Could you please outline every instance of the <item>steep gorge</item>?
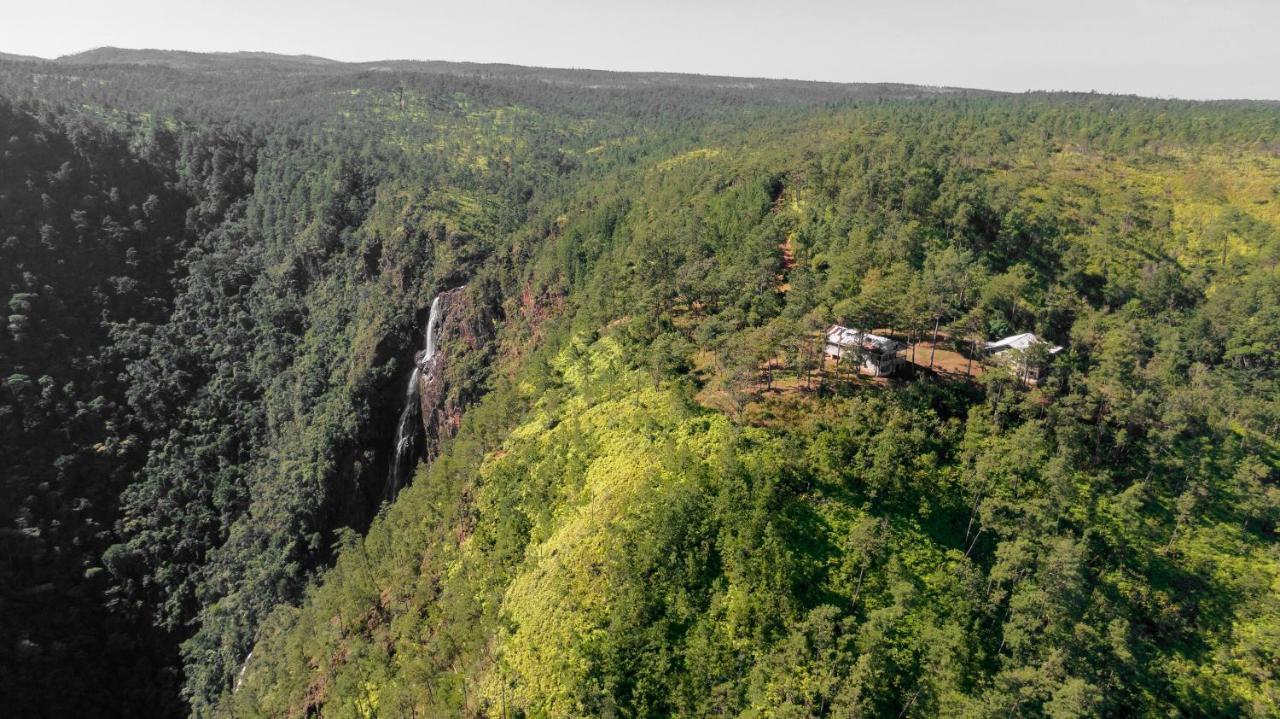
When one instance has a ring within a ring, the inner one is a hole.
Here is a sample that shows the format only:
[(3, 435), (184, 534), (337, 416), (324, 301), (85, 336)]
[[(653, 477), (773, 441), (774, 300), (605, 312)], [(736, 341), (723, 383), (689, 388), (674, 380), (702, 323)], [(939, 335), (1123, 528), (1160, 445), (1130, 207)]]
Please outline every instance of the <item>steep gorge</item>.
[[(268, 58), (219, 57), (213, 66), (0, 62), (0, 90), (32, 103), (0, 107), (0, 185), (0, 274), (10, 315), (0, 342), (0, 521), (0, 705), (21, 715), (114, 713), (260, 716), (930, 716), (954, 710), (981, 716), (1274, 715), (1280, 705), (1274, 596), (1280, 472), (1276, 454), (1280, 229), (1280, 115), (1273, 107), (1065, 95), (931, 97), (927, 90), (620, 75), (605, 89), (591, 72), (327, 65), (277, 66)], [(814, 363), (813, 338), (831, 321), (919, 335), (940, 326), (959, 353), (979, 339), (1027, 329), (1066, 347), (1042, 387), (1028, 388), (993, 368), (977, 382), (931, 374), (876, 383)]]

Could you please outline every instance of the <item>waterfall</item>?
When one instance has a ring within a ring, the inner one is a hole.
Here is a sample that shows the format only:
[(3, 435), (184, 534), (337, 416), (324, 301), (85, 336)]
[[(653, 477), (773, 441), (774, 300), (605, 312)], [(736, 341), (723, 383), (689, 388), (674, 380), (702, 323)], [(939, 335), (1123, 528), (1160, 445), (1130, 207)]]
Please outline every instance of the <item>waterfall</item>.
[(433, 300), (430, 310), (427, 326), (425, 330), (425, 344), (420, 366), (423, 366), (433, 358), (436, 352), (438, 328), (440, 319), (439, 314), (439, 307), (441, 296), (437, 295)]
[(437, 295), (433, 300), (424, 334), (424, 349), (418, 357), (406, 388), (403, 407), (398, 423), (395, 441), (392, 450), (392, 459), (384, 497), (389, 501), (395, 498), (405, 478), (405, 471), (410, 465), (406, 463), (413, 459), (416, 439), (418, 434), (416, 423), (419, 412), (419, 395), (420, 379), (423, 373), (430, 370), (430, 364), (437, 350), (441, 296)]
[(233, 689), (233, 693), (238, 692), (243, 682), (245, 673), (249, 662), (252, 658), (253, 654), (253, 650), (251, 650), (242, 663), (242, 665), (237, 675), (237, 678)]

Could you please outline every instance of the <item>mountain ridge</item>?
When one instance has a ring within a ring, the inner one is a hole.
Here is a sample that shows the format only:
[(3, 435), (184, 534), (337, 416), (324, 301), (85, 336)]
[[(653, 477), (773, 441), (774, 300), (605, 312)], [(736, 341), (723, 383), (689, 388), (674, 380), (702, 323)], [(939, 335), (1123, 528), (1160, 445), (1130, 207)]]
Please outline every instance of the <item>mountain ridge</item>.
[(1099, 93), (1094, 91), (1035, 89), (1019, 92), (976, 87), (941, 85), (893, 81), (838, 81), (684, 72), (557, 67), (497, 62), (430, 60), (395, 58), (361, 61), (347, 61), (307, 54), (291, 54), (252, 50), (203, 52), (171, 49), (104, 46), (52, 58), (0, 52), (0, 62), (47, 63), (62, 66), (149, 66), (185, 71), (234, 71), (291, 70), (298, 73), (328, 76), (393, 72), (506, 81), (531, 81), (596, 90), (624, 90), (674, 88), (745, 92), (758, 91), (816, 92), (826, 97), (833, 94), (849, 98), (918, 99), (925, 97), (990, 97), (1024, 95), (1060, 97), (1102, 96), (1106, 97), (1156, 99), (1184, 102), (1277, 106), (1280, 100), (1261, 98), (1224, 98), (1206, 99), (1166, 98), (1130, 93)]
[(766, 90), (802, 90), (851, 91), (856, 98), (872, 96), (890, 99), (917, 99), (923, 96), (988, 96), (1039, 95), (1053, 97), (1097, 96), (1152, 99), (1213, 104), (1253, 104), (1272, 107), (1280, 104), (1280, 99), (1227, 97), (1207, 99), (1165, 98), (1137, 93), (1102, 93), (1090, 90), (1030, 89), (1020, 92), (987, 88), (892, 81), (839, 81), (685, 72), (559, 67), (496, 62), (433, 60), (393, 58), (363, 61), (347, 61), (307, 54), (292, 54), (252, 50), (203, 52), (171, 49), (103, 46), (51, 58), (0, 51), (0, 62), (46, 63), (64, 66), (148, 66), (190, 71), (237, 70), (291, 70), (322, 75), (353, 75), (371, 72), (394, 72), (474, 78), (485, 80), (530, 80), (600, 90), (631, 90), (648, 87), (700, 88), (737, 91)]
[(936, 86), (903, 82), (845, 82), (655, 71), (628, 71), (555, 67), (463, 61), (396, 59), (350, 62), (303, 54), (296, 55), (259, 51), (203, 52), (149, 48), (125, 48), (105, 46), (51, 59), (27, 56), (0, 54), (0, 60), (46, 62), (59, 65), (131, 65), (158, 66), (182, 70), (246, 70), (260, 67), (305, 70), (326, 74), (330, 72), (351, 73), (390, 71), (462, 76), (479, 76), (485, 79), (523, 79), (582, 86), (591, 89), (630, 89), (647, 86), (706, 87), (737, 90), (792, 88), (835, 89), (940, 95), (1003, 95), (1001, 91), (962, 87)]
[(343, 64), (339, 61), (305, 54), (293, 55), (254, 51), (205, 52), (150, 48), (123, 48), (111, 46), (104, 46), (77, 53), (60, 56), (48, 61), (63, 64), (151, 64), (186, 69), (214, 65), (226, 65), (241, 61), (258, 61), (315, 66), (329, 66)]
[(47, 59), (34, 56), (0, 52), (0, 61), (23, 62), (47, 62)]

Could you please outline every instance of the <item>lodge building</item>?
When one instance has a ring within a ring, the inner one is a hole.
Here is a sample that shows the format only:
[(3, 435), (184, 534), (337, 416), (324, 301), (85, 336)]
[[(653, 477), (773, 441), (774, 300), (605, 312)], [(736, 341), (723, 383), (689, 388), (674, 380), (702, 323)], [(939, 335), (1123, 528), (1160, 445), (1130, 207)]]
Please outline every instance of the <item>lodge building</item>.
[(985, 350), (988, 356), (994, 363), (1006, 366), (1012, 369), (1022, 381), (1032, 385), (1039, 385), (1050, 360), (1063, 349), (1037, 337), (1034, 333), (1027, 332), (1006, 337), (996, 341), (986, 343)]
[(839, 361), (857, 361), (860, 370), (875, 377), (892, 375), (905, 361), (902, 355), (905, 345), (893, 339), (838, 325), (833, 325), (826, 332), (825, 354)]

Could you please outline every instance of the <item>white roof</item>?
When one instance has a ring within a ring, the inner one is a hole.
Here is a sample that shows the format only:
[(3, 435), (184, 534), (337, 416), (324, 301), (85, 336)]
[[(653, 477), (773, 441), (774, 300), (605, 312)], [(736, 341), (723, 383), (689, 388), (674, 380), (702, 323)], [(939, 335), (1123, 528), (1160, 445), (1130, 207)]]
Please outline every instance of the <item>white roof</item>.
[(839, 345), (843, 347), (854, 346), (862, 346), (868, 349), (875, 349), (881, 352), (895, 352), (903, 345), (890, 338), (869, 333), (853, 328), (849, 328), (834, 324), (826, 333), (828, 343)]
[[(994, 342), (988, 342), (985, 346), (988, 351), (999, 352), (1011, 349), (1025, 350), (1032, 346), (1047, 343), (1039, 338), (1033, 333), (1028, 332), (1009, 336)], [(1053, 346), (1048, 349), (1050, 354), (1055, 354), (1064, 348), (1060, 346)]]

